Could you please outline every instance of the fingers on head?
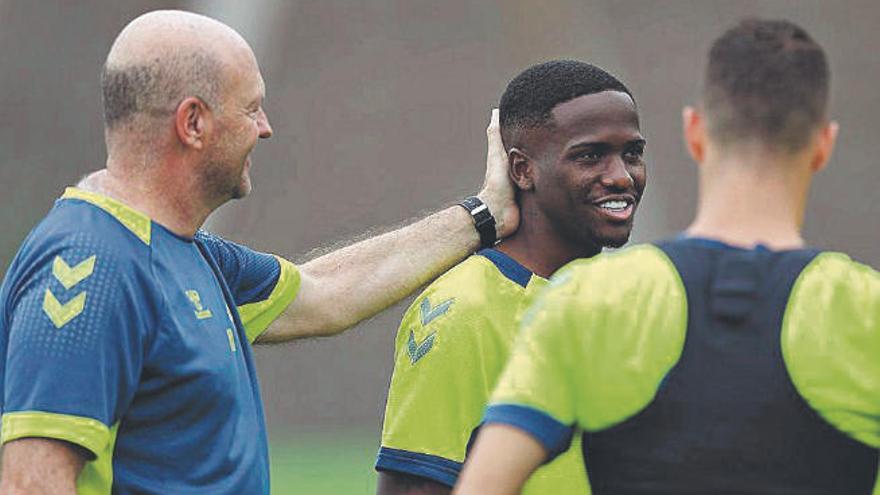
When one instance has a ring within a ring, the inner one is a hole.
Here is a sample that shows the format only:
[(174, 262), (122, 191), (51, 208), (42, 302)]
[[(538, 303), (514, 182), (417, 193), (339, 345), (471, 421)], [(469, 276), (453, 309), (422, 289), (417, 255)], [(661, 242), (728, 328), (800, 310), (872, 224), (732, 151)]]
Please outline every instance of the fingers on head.
[(497, 132), (500, 126), (499, 121), (499, 110), (496, 108), (492, 110), (491, 115), (489, 126), (487, 128), (487, 134), (491, 135)]

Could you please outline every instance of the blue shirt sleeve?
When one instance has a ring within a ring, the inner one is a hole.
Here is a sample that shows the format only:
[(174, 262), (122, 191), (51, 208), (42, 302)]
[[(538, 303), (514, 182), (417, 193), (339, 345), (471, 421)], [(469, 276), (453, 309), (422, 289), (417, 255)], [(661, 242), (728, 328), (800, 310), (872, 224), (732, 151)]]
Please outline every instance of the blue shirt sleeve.
[(199, 231), (196, 237), (200, 244), (207, 250), (217, 263), (227, 284), (232, 292), (237, 306), (258, 302), (268, 299), (275, 287), (281, 273), (281, 267), (277, 258), (270, 254), (262, 253), (204, 231)]
[(300, 285), (300, 275), (297, 267), (288, 261), (266, 253), (261, 253), (203, 231), (196, 234), (196, 239), (204, 254), (214, 260), (233, 295), (243, 325), (249, 341), (254, 342), (283, 312), (294, 300), (298, 293)]
[(127, 409), (135, 393), (150, 339), (150, 331), (159, 324), (151, 319), (157, 312), (149, 276), (148, 257), (141, 263), (133, 262), (128, 252), (123, 260), (103, 240), (82, 233), (63, 242), (20, 253), (4, 284), (3, 301), (5, 312), (0, 331), (6, 352), (2, 380), (2, 442), (25, 437), (45, 437), (61, 439), (80, 445), (94, 455), (101, 453), (112, 440), (110, 431)]

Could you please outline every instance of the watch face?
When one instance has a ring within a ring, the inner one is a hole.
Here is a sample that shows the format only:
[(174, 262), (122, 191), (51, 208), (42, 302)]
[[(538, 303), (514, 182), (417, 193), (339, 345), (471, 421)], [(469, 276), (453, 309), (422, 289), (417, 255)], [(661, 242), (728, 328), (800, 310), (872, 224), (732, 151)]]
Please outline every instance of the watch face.
[(473, 197), (468, 197), (463, 200), (462, 204), (470, 211), (480, 206), (482, 202), (479, 198), (471, 196)]

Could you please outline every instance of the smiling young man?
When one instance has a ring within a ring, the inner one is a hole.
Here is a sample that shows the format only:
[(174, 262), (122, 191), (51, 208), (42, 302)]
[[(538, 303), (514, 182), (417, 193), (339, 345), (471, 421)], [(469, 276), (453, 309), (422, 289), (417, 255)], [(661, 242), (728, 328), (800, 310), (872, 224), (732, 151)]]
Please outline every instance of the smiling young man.
[(567, 449), (575, 426), (583, 429), (582, 445), (594, 495), (763, 494), (869, 495), (879, 493), (880, 428), (880, 273), (842, 254), (807, 248), (800, 232), (812, 178), (828, 163), (838, 128), (828, 117), (829, 71), (824, 52), (805, 30), (787, 21), (751, 19), (732, 28), (717, 39), (710, 50), (700, 107), (684, 109), (684, 139), (699, 168), (699, 209), (685, 235), (655, 244), (631, 247), (611, 255), (574, 262), (559, 271), (525, 317), (522, 330), (484, 418), (485, 423), (460, 479), (459, 495), (515, 495), (535, 468)]
[[(636, 105), (628, 89), (616, 78), (597, 67), (577, 61), (561, 60), (543, 63), (525, 70), (511, 81), (500, 101), (501, 128), (522, 217), (518, 231), (493, 249), (485, 249), (456, 266), (430, 285), (415, 301), (404, 316), (396, 339), (395, 364), (387, 405), (381, 447), (375, 468), (380, 471), (378, 493), (382, 495), (448, 494), (455, 483), (490, 393), (508, 358), (522, 308), (558, 268), (576, 258), (596, 256), (605, 247), (620, 247), (629, 239), (634, 214), (645, 186), (644, 139), (640, 132)], [(584, 493), (588, 485), (579, 448), (574, 448), (537, 473), (525, 493), (546, 494)]]

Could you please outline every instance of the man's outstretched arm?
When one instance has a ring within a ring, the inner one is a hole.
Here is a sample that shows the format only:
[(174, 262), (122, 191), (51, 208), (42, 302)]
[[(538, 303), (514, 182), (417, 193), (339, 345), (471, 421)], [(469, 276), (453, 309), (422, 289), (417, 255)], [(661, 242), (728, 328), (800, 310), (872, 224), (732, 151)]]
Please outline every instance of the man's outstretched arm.
[[(338, 333), (384, 310), (451, 267), (479, 247), (479, 237), (472, 218), (461, 206), (452, 206), (405, 227), (365, 240), (314, 259), (299, 266), (300, 286), (296, 298), (273, 325), (258, 337), (260, 343), (279, 342), (303, 337), (329, 335)], [(519, 213), (514, 200), (514, 191), (508, 175), (508, 164), (500, 133), (498, 111), (494, 110), (487, 132), (488, 146), (486, 180), (478, 195), (495, 217), (497, 237), (504, 238), (516, 230), (519, 220)]]
[(518, 494), (529, 477), (546, 459), (548, 454), (540, 442), (526, 432), (515, 427), (504, 424), (487, 424), (482, 427), (457, 483), (452, 495), (511, 495)]

